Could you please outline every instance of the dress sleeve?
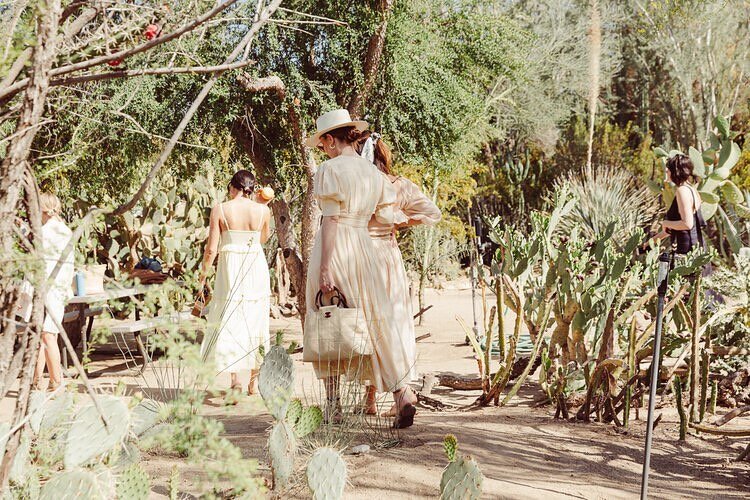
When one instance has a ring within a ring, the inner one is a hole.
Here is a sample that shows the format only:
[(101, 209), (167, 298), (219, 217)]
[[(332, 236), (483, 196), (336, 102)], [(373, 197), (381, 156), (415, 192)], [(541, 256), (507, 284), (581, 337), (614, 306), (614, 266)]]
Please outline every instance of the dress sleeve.
[(334, 169), (324, 163), (320, 167), (316, 173), (314, 179), (314, 194), (318, 201), (323, 216), (336, 216), (340, 214), (341, 210), (341, 206), (344, 198), (340, 188), (340, 184)]
[(441, 212), (434, 202), (427, 197), (414, 183), (407, 179), (402, 178), (399, 183), (399, 206), (396, 214), (394, 218), (396, 224), (404, 224), (410, 221), (412, 225), (419, 224), (433, 225), (440, 221), (441, 217)]
[(396, 191), (391, 182), (383, 175), (381, 175), (382, 183), (381, 193), (374, 216), (376, 220), (382, 224), (390, 225), (394, 223), (394, 210), (397, 198)]

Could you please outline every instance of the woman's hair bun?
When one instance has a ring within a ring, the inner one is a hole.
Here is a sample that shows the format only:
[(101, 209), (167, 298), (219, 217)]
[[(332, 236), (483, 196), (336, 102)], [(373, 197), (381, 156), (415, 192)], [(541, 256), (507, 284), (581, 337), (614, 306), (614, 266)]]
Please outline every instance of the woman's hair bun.
[(335, 129), (325, 133), (324, 135), (330, 135), (342, 141), (349, 143), (354, 143), (360, 140), (362, 136), (363, 132), (352, 126), (348, 126)]
[(236, 189), (242, 191), (244, 195), (249, 196), (254, 192), (256, 181), (255, 177), (249, 170), (239, 170), (232, 177), (229, 184)]

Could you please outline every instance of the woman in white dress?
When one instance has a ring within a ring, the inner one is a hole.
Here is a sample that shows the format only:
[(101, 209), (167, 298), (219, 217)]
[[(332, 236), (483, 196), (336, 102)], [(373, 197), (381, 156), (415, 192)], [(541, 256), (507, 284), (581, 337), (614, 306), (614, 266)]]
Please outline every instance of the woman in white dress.
[(238, 374), (249, 372), (248, 394), (254, 394), (258, 368), (260, 346), (269, 347), (270, 280), (268, 267), (262, 245), (268, 240), (270, 233), (270, 209), (254, 199), (255, 178), (248, 170), (240, 170), (234, 174), (228, 186), (229, 200), (216, 205), (211, 211), (209, 233), (203, 260), (200, 287), (204, 286), (210, 270), (218, 254), (218, 264), (212, 300), (209, 304), (207, 317), (209, 328), (201, 347), (203, 361), (213, 360), (219, 373), (229, 371), (231, 379), (230, 383), (233, 390), (242, 390)]
[[(65, 305), (72, 295), (72, 283), (74, 272), (74, 258), (72, 250), (65, 258), (61, 267), (54, 280), (49, 282), (45, 303), (45, 317), (43, 326), (41, 343), (33, 381), (33, 387), (37, 388), (47, 365), (49, 373), (48, 391), (54, 391), (62, 382), (62, 371), (57, 336), (59, 332), (58, 324), (62, 325)], [(50, 277), (71, 237), (72, 233), (60, 216), (61, 206), (60, 201), (55, 194), (45, 192), (40, 194), (40, 200), (42, 215), (42, 246), (46, 278)]]
[[(393, 222), (385, 224), (375, 218), (370, 219), (368, 228), (375, 247), (378, 265), (385, 277), (385, 289), (382, 293), (389, 296), (392, 303), (392, 314), (384, 318), (382, 346), (378, 354), (383, 371), (387, 374), (388, 390), (394, 393), (395, 404), (384, 416), (397, 417), (402, 407), (416, 402), (416, 396), (407, 384), (416, 378), (416, 342), (409, 281), (395, 235), (395, 230), (424, 224), (429, 225), (436, 224), (441, 218), (440, 210), (413, 182), (401, 176), (393, 175), (391, 171), (392, 163), (391, 151), (378, 134), (365, 131), (357, 147), (359, 153), (378, 167), (397, 194)], [(376, 414), (376, 388), (368, 385), (367, 396), (363, 410), (368, 414)]]

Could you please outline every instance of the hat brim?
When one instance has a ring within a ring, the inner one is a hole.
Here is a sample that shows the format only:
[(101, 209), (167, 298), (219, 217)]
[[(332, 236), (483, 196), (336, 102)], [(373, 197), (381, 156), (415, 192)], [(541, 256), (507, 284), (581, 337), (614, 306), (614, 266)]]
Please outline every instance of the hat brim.
[(368, 129), (369, 125), (368, 122), (359, 120), (361, 121), (356, 121), (346, 122), (339, 124), (317, 132), (306, 140), (306, 145), (311, 148), (315, 148), (319, 143), (322, 136), (331, 131), (341, 128), (350, 127), (354, 127), (361, 132)]

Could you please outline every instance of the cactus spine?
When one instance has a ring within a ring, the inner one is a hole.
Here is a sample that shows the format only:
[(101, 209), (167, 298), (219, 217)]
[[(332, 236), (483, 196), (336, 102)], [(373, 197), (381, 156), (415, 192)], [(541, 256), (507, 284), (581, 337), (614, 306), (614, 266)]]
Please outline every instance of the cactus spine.
[(443, 443), (444, 450), (446, 454), (449, 461), (452, 462), (456, 460), (456, 455), (458, 447), (458, 444), (456, 436), (451, 434), (445, 436)]
[(297, 421), (294, 425), (294, 432), (298, 438), (302, 438), (310, 434), (319, 428), (323, 420), (323, 413), (319, 406), (312, 406), (303, 409)]
[(347, 468), (346, 463), (340, 452), (332, 448), (324, 447), (316, 450), (313, 454), (307, 466), (306, 473), (307, 483), (313, 495), (313, 500), (337, 500), (343, 498), (343, 493), (347, 478)]

